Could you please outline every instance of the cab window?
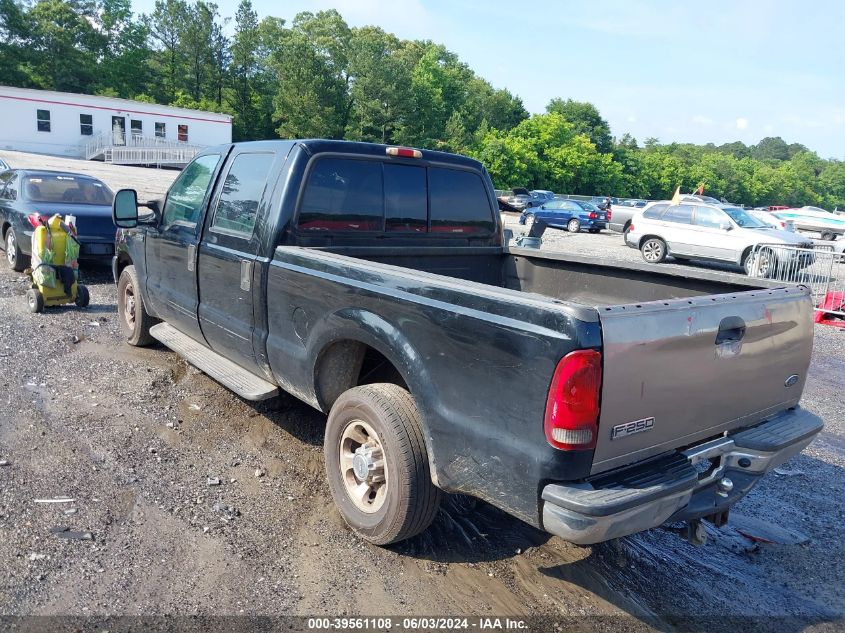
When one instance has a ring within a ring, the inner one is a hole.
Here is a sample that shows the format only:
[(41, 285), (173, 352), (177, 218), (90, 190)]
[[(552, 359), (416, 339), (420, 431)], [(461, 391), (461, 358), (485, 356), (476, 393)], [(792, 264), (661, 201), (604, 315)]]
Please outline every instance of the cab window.
[(383, 227), (384, 209), (382, 163), (374, 161), (332, 158), (325, 158), (317, 161), (309, 174), (299, 213), (299, 229), (306, 231), (381, 231)]
[(178, 225), (193, 228), (197, 226), (203, 205), (214, 173), (221, 157), (219, 154), (209, 154), (197, 158), (185, 168), (169, 190), (163, 212), (162, 228), (167, 228), (174, 225)]
[(477, 173), (461, 170), (433, 167), (429, 171), (429, 184), (431, 227), (432, 232), (459, 234), (491, 234), (495, 226), (493, 221), (492, 210), (482, 179)]
[(238, 237), (251, 237), (256, 221), (259, 205), (267, 182), (267, 178), (274, 159), (274, 153), (243, 153), (235, 158), (224, 181), (215, 212), (211, 231), (232, 234)]

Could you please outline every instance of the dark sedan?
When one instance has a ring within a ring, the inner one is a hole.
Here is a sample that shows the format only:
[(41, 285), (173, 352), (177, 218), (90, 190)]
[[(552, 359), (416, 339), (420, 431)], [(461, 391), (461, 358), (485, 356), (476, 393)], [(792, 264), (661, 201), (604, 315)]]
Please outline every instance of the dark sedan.
[(80, 246), (80, 259), (110, 259), (114, 251), (114, 228), (111, 217), (112, 192), (104, 183), (90, 176), (72, 173), (42, 170), (19, 169), (0, 172), (0, 232), (8, 266), (15, 271), (22, 271), (27, 266), (31, 250), (31, 237), (34, 229), (42, 221), (57, 213), (63, 216), (70, 215), (75, 216)]
[(520, 217), (519, 223), (527, 226), (529, 231), (535, 220), (542, 219), (548, 226), (556, 228), (563, 228), (571, 232), (578, 232), (585, 228), (591, 233), (596, 233), (607, 227), (607, 213), (601, 210), (591, 203), (579, 201), (557, 199), (546, 202), (538, 208), (526, 209)]

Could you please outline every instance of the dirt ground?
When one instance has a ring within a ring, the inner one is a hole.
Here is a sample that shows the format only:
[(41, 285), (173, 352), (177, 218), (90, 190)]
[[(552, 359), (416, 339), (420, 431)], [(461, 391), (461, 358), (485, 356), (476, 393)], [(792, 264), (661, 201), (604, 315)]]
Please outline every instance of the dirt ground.
[[(163, 348), (135, 349), (120, 340), (113, 283), (108, 266), (86, 266), (81, 272), (92, 293), (89, 308), (53, 308), (38, 316), (27, 312), (25, 278), (0, 266), (0, 461), (0, 616), (17, 615), (440, 615), (573, 617), (565, 627), (580, 630), (719, 630), (803, 630), (810, 624), (823, 629), (843, 627), (845, 592), (842, 577), (845, 482), (845, 331), (820, 326), (803, 404), (828, 422), (822, 436), (739, 503), (725, 529), (709, 528), (706, 546), (693, 547), (669, 527), (594, 547), (578, 547), (535, 530), (489, 506), (450, 498), (428, 532), (394, 547), (367, 546), (347, 531), (332, 503), (324, 475), (321, 445), (325, 417), (288, 395), (260, 405), (243, 401)], [(616, 234), (575, 236), (560, 248), (595, 248), (611, 258), (633, 255)], [(116, 188), (141, 182), (164, 188), (170, 180), (148, 178), (142, 169), (94, 165), (109, 172), (109, 185)], [(743, 534), (767, 537), (775, 543), (754, 541)], [(22, 156), (0, 151), (12, 163)], [(59, 498), (73, 499), (63, 503), (38, 503)]]

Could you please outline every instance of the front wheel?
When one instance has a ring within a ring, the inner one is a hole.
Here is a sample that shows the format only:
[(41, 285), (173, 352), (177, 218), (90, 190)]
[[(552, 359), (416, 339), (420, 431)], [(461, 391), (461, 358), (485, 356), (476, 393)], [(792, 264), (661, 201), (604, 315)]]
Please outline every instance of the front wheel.
[(8, 228), (5, 238), (5, 247), (7, 263), (10, 269), (16, 272), (22, 272), (26, 267), (26, 257), (21, 250), (19, 246), (17, 236), (13, 228)]
[(581, 224), (579, 220), (574, 218), (568, 222), (567, 226), (567, 230), (572, 233), (578, 233), (581, 229)]
[(820, 236), (822, 241), (823, 240), (828, 241), (832, 241), (836, 239), (836, 235), (831, 231), (823, 231)]
[(774, 275), (777, 265), (777, 260), (775, 255), (771, 250), (764, 248), (755, 253), (750, 253), (746, 258), (744, 262), (744, 268), (747, 275), (762, 278), (768, 278)]
[(129, 265), (121, 273), (118, 283), (118, 298), (117, 305), (122, 330), (129, 344), (135, 346), (147, 346), (154, 340), (149, 331), (154, 323), (153, 319), (146, 311), (139, 289), (139, 281), (134, 265)]
[(31, 288), (26, 293), (29, 311), (32, 313), (39, 313), (43, 312), (45, 306), (43, 294), (35, 288)]
[(331, 494), (344, 520), (356, 534), (373, 544), (384, 545), (401, 541), (422, 532), (431, 524), (439, 507), (441, 492), (433, 484), (419, 414), (411, 394), (395, 384), (377, 383), (353, 388), (343, 393), (332, 406), (327, 423), (324, 442), (325, 462)]
[(662, 262), (666, 259), (667, 253), (667, 248), (665, 242), (659, 238), (654, 237), (648, 239), (643, 242), (640, 249), (644, 260), (649, 263), (657, 264)]

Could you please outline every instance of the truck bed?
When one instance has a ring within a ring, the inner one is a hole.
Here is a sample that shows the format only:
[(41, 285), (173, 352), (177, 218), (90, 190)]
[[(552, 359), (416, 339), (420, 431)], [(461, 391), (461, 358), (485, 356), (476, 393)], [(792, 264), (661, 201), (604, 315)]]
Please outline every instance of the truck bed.
[(723, 273), (694, 269), (681, 273), (652, 265), (618, 262), (609, 263), (604, 259), (577, 254), (553, 253), (531, 249), (512, 248), (505, 250), (494, 248), (387, 248), (350, 247), (329, 249), (334, 253), (367, 260), (543, 296), (570, 303), (593, 307), (601, 307), (745, 291), (778, 286), (766, 280), (736, 278)]

